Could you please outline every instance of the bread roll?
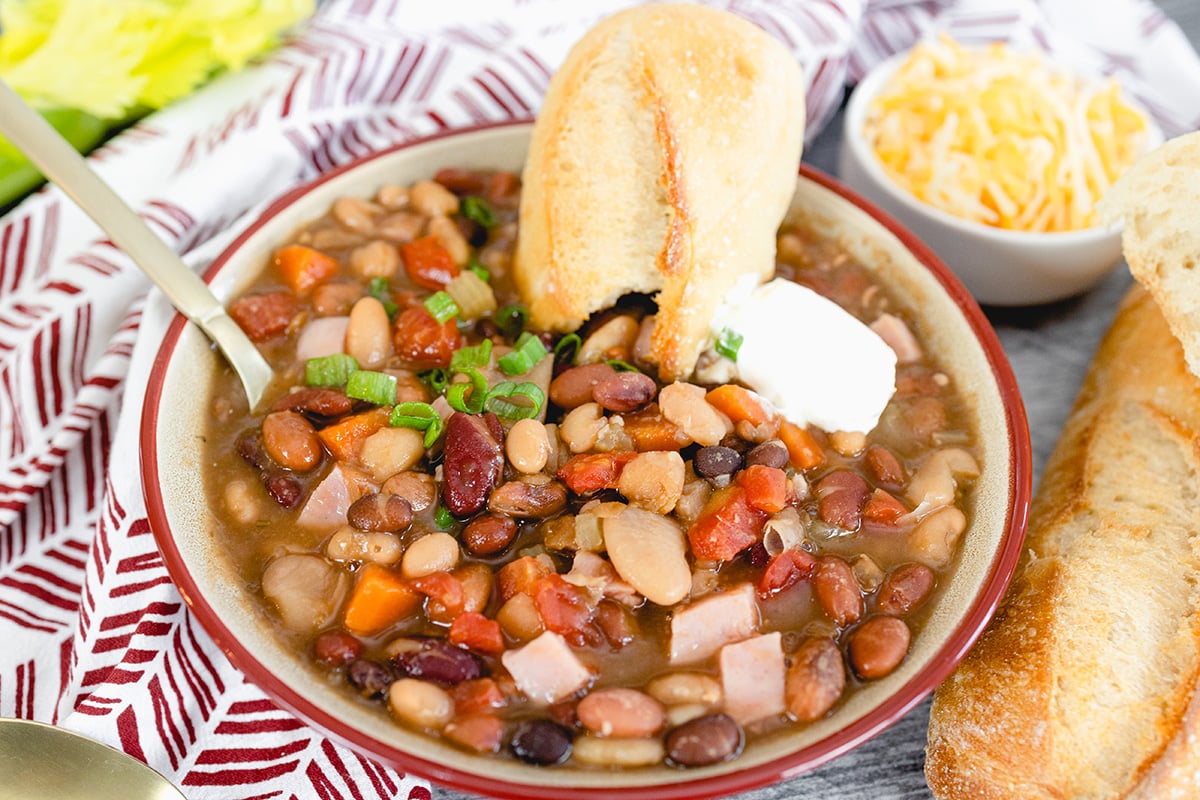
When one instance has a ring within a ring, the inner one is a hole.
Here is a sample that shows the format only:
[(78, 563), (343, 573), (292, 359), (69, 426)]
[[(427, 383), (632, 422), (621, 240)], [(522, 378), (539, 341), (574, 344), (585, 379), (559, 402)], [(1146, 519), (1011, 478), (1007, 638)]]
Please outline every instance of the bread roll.
[(730, 13), (702, 6), (649, 4), (617, 13), (598, 24), (577, 43), (551, 81), (534, 129), (525, 170), (514, 276), (536, 327), (562, 331), (574, 330), (593, 312), (613, 305), (625, 293), (656, 293), (659, 308), (650, 353), (664, 380), (688, 376), (710, 337), (709, 324), (720, 301), (743, 273), (764, 281), (774, 274), (775, 234), (795, 189), (805, 117), (801, 68), (788, 50), (758, 27)]
[(1196, 719), (1189, 714), (1200, 672), (1200, 382), (1188, 371), (1183, 352), (1153, 300), (1141, 287), (1135, 287), (1124, 301), (1098, 351), (1035, 497), (1027, 538), (1027, 553), (993, 622), (958, 669), (934, 694), (925, 775), (938, 798), (1105, 798), (1166, 796), (1167, 787), (1193, 784), (1179, 797), (1197, 797)]

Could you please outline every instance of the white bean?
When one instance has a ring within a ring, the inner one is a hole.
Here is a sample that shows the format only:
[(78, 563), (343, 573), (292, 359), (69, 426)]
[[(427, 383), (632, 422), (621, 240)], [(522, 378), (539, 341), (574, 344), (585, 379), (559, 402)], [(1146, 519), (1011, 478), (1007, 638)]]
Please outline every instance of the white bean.
[(628, 767), (647, 766), (661, 763), (665, 754), (663, 744), (659, 738), (632, 739), (598, 737), (589, 733), (576, 739), (574, 744), (573, 755), (576, 760), (590, 764)]
[(430, 682), (409, 678), (403, 678), (392, 683), (388, 692), (389, 707), (394, 715), (403, 721), (418, 728), (439, 730), (447, 724), (453, 716), (454, 706), (452, 698), (445, 690)]
[(381, 301), (373, 297), (361, 297), (354, 305), (350, 313), (345, 335), (344, 344), (345, 352), (355, 358), (361, 368), (374, 369), (383, 365), (391, 355), (392, 349), (391, 327), (387, 312)]
[(505, 441), (505, 447), (509, 462), (520, 472), (527, 474), (540, 473), (545, 467), (550, 455), (550, 445), (545, 425), (535, 419), (521, 419), (515, 423), (509, 431)]
[(424, 455), (423, 433), (414, 429), (385, 427), (368, 436), (364, 441), (358, 458), (370, 471), (375, 481), (382, 482), (396, 474), (411, 469)]
[(693, 384), (677, 382), (664, 387), (659, 394), (659, 405), (663, 417), (677, 426), (696, 443), (706, 446), (717, 445), (725, 435), (734, 429), (730, 420), (706, 401), (704, 388)]
[(405, 552), (401, 564), (401, 572), (403, 577), (411, 579), (451, 570), (459, 563), (461, 551), (457, 540), (449, 533), (438, 531), (426, 535), (413, 541)]
[(459, 198), (440, 184), (431, 180), (421, 180), (412, 186), (409, 193), (409, 199), (412, 207), (421, 213), (430, 216), (444, 216), (457, 212), (459, 205)]

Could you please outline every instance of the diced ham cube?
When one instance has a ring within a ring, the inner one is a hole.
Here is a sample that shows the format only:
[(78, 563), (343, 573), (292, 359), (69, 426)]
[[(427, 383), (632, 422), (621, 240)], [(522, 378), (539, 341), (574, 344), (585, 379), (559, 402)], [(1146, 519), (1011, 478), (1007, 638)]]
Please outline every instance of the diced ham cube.
[(757, 632), (760, 618), (752, 584), (745, 583), (690, 604), (674, 614), (671, 623), (670, 662), (675, 665), (697, 662), (706, 659), (727, 644), (744, 640)]
[(774, 632), (722, 647), (719, 657), (719, 665), (723, 691), (724, 711), (743, 726), (785, 711), (785, 679), (786, 671), (780, 632)]
[(349, 316), (334, 316), (314, 319), (306, 325), (298, 337), (296, 356), (299, 361), (343, 353), (345, 335), (349, 320)]
[(551, 631), (546, 631), (522, 648), (505, 652), (501, 657), (501, 661), (512, 677), (520, 691), (531, 700), (540, 704), (549, 705), (569, 697), (591, 681), (592, 673), (576, 656), (562, 636)]
[(894, 350), (899, 364), (911, 363), (920, 360), (922, 356), (922, 349), (916, 338), (904, 321), (893, 315), (884, 312), (869, 327)]
[(350, 501), (350, 491), (340, 466), (335, 465), (328, 475), (313, 489), (297, 519), (297, 523), (302, 527), (318, 529), (332, 529), (346, 524)]

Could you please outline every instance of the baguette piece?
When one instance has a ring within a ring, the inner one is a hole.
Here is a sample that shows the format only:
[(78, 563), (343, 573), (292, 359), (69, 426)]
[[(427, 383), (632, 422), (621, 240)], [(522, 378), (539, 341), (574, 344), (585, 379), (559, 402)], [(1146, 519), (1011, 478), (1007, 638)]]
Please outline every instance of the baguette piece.
[(938, 798), (1112, 798), (1152, 795), (1195, 769), (1195, 720), (1188, 716), (1200, 668), (1200, 383), (1188, 370), (1181, 348), (1149, 294), (1136, 285), (1124, 300), (1099, 349), (1035, 497), (1027, 537), (1027, 553), (995, 619), (958, 669), (934, 694), (925, 771), (930, 787)]
[(575, 330), (592, 312), (612, 306), (624, 293), (657, 293), (658, 312), (649, 355), (665, 380), (687, 377), (710, 338), (709, 324), (717, 307), (740, 276), (750, 274), (760, 283), (774, 275), (775, 234), (795, 190), (805, 120), (804, 89), (799, 63), (783, 45), (755, 25), (728, 12), (697, 5), (650, 4), (622, 11), (600, 22), (577, 43), (551, 81), (534, 128), (524, 173), (519, 232), (513, 274), (535, 327), (561, 331)]
[(1183, 345), (1192, 374), (1200, 375), (1200, 224), (1195, 217), (1200, 205), (1200, 132), (1193, 132), (1170, 140), (1141, 158), (1116, 182), (1098, 205), (1098, 212), (1106, 223), (1115, 224), (1123, 220), (1122, 245), (1125, 258), (1135, 278), (1148, 289), (1162, 310), (1172, 331)]

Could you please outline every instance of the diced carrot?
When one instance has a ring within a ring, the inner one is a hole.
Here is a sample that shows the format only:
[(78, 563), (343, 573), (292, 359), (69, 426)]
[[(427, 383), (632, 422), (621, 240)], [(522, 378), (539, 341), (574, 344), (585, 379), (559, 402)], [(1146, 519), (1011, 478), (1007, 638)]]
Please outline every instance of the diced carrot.
[(635, 413), (623, 415), (624, 429), (633, 441), (635, 450), (639, 452), (679, 450), (691, 443), (691, 439), (675, 424), (667, 420), (657, 411), (657, 406)]
[(744, 487), (734, 484), (713, 494), (698, 517), (688, 530), (687, 535), (693, 553), (698, 559), (726, 561), (730, 560), (743, 550), (759, 541), (762, 526), (769, 515), (749, 504)]
[(775, 414), (766, 401), (755, 392), (734, 384), (725, 384), (709, 391), (706, 395), (706, 401), (729, 417), (734, 423), (745, 421), (755, 426), (770, 422), (775, 418)]
[(876, 488), (872, 493), (862, 511), (862, 519), (875, 522), (893, 523), (909, 511), (903, 503), (885, 490)]
[(313, 288), (336, 274), (338, 270), (338, 262), (333, 258), (315, 249), (302, 245), (295, 244), (283, 247), (275, 252), (273, 262), (277, 273), (294, 293), (301, 296), (305, 295)]
[(338, 460), (343, 462), (355, 460), (361, 450), (363, 441), (369, 436), (387, 425), (390, 413), (388, 408), (380, 407), (348, 417), (318, 431), (318, 435), (328, 451)]
[(532, 556), (524, 556), (506, 564), (498, 570), (496, 578), (501, 601), (506, 601), (517, 594), (533, 595), (538, 581), (551, 573), (551, 569), (542, 561)]
[(462, 583), (448, 572), (438, 572), (415, 578), (411, 580), (412, 587), (417, 591), (442, 605), (455, 617), (461, 612), (464, 601), (464, 593)]
[(790, 462), (796, 470), (807, 470), (824, 464), (825, 456), (819, 445), (808, 431), (788, 421), (783, 421), (780, 427), (779, 436), (788, 450)]
[(782, 511), (787, 505), (789, 488), (786, 473), (780, 469), (759, 464), (747, 468), (738, 474), (737, 483), (745, 489), (747, 502), (753, 507), (770, 514)]
[(491, 678), (478, 678), (463, 682), (453, 687), (450, 692), (455, 705), (455, 715), (464, 715), (489, 711), (504, 707), (506, 699), (497, 682)]
[(771, 558), (758, 582), (758, 594), (762, 597), (768, 597), (790, 587), (798, 581), (810, 578), (815, 570), (817, 562), (814, 556), (803, 550), (790, 549), (780, 552)]
[(422, 602), (421, 595), (401, 576), (378, 564), (367, 564), (360, 572), (358, 581), (347, 605), (343, 619), (345, 627), (354, 634), (365, 636), (375, 635), (394, 623), (418, 611)]
[(577, 646), (596, 643), (599, 639), (599, 632), (591, 622), (595, 610), (589, 594), (583, 589), (568, 582), (559, 574), (550, 574), (538, 581), (534, 593), (534, 599), (539, 613), (546, 628), (560, 635), (569, 642)]
[(577, 494), (586, 494), (603, 489), (615, 489), (622, 470), (638, 453), (631, 452), (582, 454), (571, 457), (557, 472), (557, 477), (563, 481), (571, 491)]
[(401, 248), (401, 255), (405, 269), (410, 279), (417, 285), (427, 289), (436, 290), (444, 289), (446, 285), (459, 274), (459, 269), (449, 252), (433, 234), (405, 244)]
[(449, 630), (448, 638), (451, 643), (465, 647), (487, 655), (497, 655), (503, 652), (505, 648), (502, 632), (498, 623), (477, 612), (463, 612), (456, 617)]

